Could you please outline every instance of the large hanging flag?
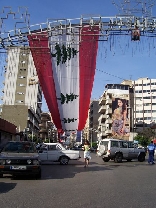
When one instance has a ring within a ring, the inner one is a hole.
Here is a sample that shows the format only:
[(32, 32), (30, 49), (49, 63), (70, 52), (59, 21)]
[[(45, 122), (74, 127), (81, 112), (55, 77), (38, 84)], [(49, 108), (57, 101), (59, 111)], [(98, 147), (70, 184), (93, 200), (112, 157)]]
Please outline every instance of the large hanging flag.
[(34, 33), (28, 36), (29, 43), (34, 62), (38, 75), (39, 79), (44, 95), (46, 101), (54, 123), (57, 129), (64, 131), (69, 131), (82, 130), (84, 127), (88, 116), (88, 112), (95, 73), (97, 52), (98, 46), (99, 30), (99, 26), (84, 26), (81, 28), (75, 28), (72, 35), (68, 35), (67, 32), (63, 31), (62, 34), (56, 33), (56, 31), (50, 32), (45, 31), (40, 33)]

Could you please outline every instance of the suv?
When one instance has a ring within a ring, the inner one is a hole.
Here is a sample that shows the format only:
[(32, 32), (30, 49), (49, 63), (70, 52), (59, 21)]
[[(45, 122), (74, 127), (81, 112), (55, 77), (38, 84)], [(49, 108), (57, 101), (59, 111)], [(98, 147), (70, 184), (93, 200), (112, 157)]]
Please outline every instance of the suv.
[(127, 159), (125, 160), (130, 161), (133, 159), (138, 159), (139, 162), (141, 162), (145, 161), (145, 158), (146, 154), (144, 149), (138, 149), (132, 141), (130, 141), (120, 140), (111, 138), (109, 139), (104, 139), (100, 141), (98, 145), (97, 154), (98, 156), (102, 156), (102, 158), (104, 162), (108, 162), (109, 160), (113, 160), (118, 163), (121, 162), (122, 162), (123, 159)]

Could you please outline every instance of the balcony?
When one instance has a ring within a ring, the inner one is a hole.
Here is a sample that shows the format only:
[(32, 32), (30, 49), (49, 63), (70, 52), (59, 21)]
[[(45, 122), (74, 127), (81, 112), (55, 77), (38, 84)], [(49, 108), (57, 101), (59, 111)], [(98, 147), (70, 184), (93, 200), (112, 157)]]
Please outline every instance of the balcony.
[(39, 133), (47, 133), (49, 131), (47, 129), (43, 128), (39, 130)]
[(112, 124), (112, 118), (108, 118), (106, 121), (107, 122), (105, 123)]
[(99, 113), (104, 113), (106, 110), (106, 106), (104, 105), (102, 106), (101, 106), (98, 112)]
[(106, 99), (107, 98), (104, 97), (100, 98), (99, 103), (99, 105), (104, 105), (106, 103)]
[(104, 137), (108, 135), (104, 132), (99, 132), (98, 135), (100, 137)]
[(102, 123), (106, 120), (107, 116), (106, 114), (102, 114), (99, 118), (98, 121), (100, 122), (101, 120), (101, 124)]
[(46, 127), (46, 123), (41, 123), (40, 122), (39, 127)]
[(108, 134), (112, 134), (112, 130), (110, 129), (106, 129), (105, 133)]
[(112, 114), (112, 109), (110, 108), (106, 110), (106, 114), (109, 115), (107, 114)]
[(112, 104), (112, 99), (108, 98), (106, 100), (106, 105), (111, 104)]

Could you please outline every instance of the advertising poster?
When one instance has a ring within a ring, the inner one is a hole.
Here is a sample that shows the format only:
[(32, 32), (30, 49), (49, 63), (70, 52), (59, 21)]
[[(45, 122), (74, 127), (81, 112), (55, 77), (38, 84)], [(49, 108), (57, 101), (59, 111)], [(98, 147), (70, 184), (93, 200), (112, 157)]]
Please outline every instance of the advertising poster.
[(117, 97), (113, 97), (112, 102), (112, 136), (115, 138), (124, 139), (129, 140), (130, 132), (130, 121), (128, 111), (128, 97), (126, 94), (124, 98), (123, 93), (121, 97), (119, 94), (115, 96)]

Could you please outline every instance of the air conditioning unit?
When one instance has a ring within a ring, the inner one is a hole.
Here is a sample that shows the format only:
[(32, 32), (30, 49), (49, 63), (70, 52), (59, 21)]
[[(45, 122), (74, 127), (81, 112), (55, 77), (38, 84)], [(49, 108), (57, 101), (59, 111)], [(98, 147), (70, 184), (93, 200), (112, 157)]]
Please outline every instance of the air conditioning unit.
[(26, 131), (29, 131), (29, 128), (26, 128)]

